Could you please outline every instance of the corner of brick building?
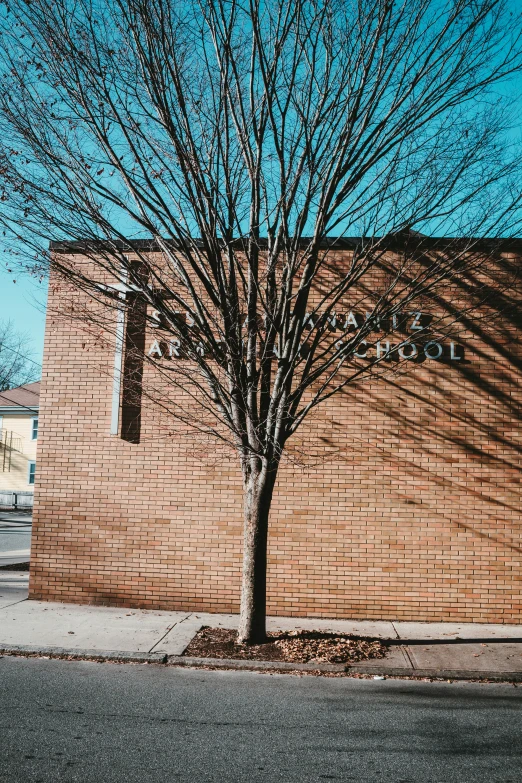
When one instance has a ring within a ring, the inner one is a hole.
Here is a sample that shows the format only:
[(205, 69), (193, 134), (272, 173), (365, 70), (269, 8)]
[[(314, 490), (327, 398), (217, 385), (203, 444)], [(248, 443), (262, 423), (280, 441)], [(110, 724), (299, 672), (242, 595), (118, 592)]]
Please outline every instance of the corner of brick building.
[[(425, 362), (406, 374), (366, 381), (337, 395), (304, 427), (295, 449), (312, 442), (308, 461), (285, 460), (276, 485), (269, 532), (268, 611), (270, 615), (469, 622), (520, 623), (522, 606), (521, 583), (522, 544), (520, 506), (521, 433), (519, 423), (522, 388), (518, 321), (496, 329), (494, 338), (471, 332), (466, 336), (466, 360), (459, 364)], [(29, 595), (32, 599), (188, 611), (237, 612), (239, 608), (242, 523), (242, 482), (235, 454), (194, 448), (194, 439), (172, 427), (149, 399), (142, 400), (140, 443), (132, 443), (110, 434), (114, 336), (80, 323), (65, 305), (73, 300), (83, 306), (83, 296), (53, 276), (50, 287), (40, 408), (40, 433)]]

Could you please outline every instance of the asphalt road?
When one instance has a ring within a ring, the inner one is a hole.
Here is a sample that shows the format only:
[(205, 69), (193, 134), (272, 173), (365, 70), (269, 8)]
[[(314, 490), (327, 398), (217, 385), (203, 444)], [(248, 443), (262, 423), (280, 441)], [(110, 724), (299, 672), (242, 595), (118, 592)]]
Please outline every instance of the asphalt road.
[(73, 780), (82, 783), (264, 782), (385, 781), (389, 783), (505, 783), (522, 781), (522, 689), (510, 685), (376, 681), (177, 669), (150, 665), (118, 665), (4, 657), (0, 659), (0, 780), (6, 783), (42, 783)]
[(18, 562), (26, 562), (29, 558), (29, 553), (31, 541), (32, 519), (31, 514), (18, 512), (12, 512), (0, 511), (0, 565), (6, 565)]

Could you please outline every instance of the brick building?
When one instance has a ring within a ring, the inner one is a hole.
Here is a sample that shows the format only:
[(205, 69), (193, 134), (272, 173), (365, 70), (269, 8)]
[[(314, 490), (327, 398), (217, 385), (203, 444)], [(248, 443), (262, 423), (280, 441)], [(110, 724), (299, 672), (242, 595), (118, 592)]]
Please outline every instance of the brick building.
[[(289, 459), (282, 465), (276, 487), (269, 534), (268, 613), (275, 615), (514, 623), (521, 622), (522, 548), (520, 471), (522, 463), (520, 326), (512, 308), (503, 307), (518, 296), (513, 287), (499, 291), (497, 319), (483, 312), (476, 324), (466, 323), (458, 340), (419, 348), (423, 361), (413, 362), (402, 372), (370, 379), (336, 396), (313, 418), (301, 437), (315, 444), (304, 463)], [(75, 312), (85, 304), (83, 294), (71, 292), (55, 278), (50, 286), (41, 395), (39, 457), (29, 595), (35, 599), (165, 609), (237, 612), (239, 607), (242, 525), (241, 477), (236, 456), (199, 446), (191, 436), (172, 428), (161, 409), (145, 395), (140, 403), (140, 438), (125, 437), (127, 405), (113, 368), (126, 359), (111, 338), (75, 319)], [(144, 337), (145, 351), (150, 351), (157, 334), (151, 328)], [(510, 253), (498, 257), (499, 264), (510, 263)], [(150, 370), (144, 365), (144, 387)]]

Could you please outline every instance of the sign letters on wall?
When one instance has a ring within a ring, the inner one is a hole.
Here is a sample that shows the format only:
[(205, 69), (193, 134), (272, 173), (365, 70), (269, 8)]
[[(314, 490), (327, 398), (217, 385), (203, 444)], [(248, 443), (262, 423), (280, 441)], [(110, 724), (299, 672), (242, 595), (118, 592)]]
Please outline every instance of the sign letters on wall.
[[(388, 331), (406, 333), (408, 337), (397, 343), (392, 343), (389, 338), (373, 342), (365, 338), (353, 347), (353, 340), (348, 341), (351, 333), (357, 330), (372, 317), (368, 314), (364, 316), (352, 311), (342, 314), (333, 313), (325, 319), (318, 314), (306, 314), (304, 327), (310, 332), (318, 328), (322, 328), (332, 333), (338, 331), (343, 332), (343, 338), (334, 342), (334, 348), (341, 352), (344, 345), (350, 345), (349, 357), (360, 359), (375, 359), (380, 360), (396, 358), (417, 361), (421, 359), (459, 361), (463, 359), (463, 348), (454, 341), (434, 340), (423, 340), (421, 333), (427, 330), (426, 316), (419, 310), (408, 314), (399, 313), (391, 316), (388, 323)], [(148, 356), (157, 359), (165, 358), (170, 359), (184, 358), (181, 340), (175, 337), (167, 340), (154, 339), (148, 350)], [(154, 328), (162, 328), (160, 311), (154, 310), (150, 319)], [(205, 356), (205, 345), (201, 342), (191, 344), (191, 349), (201, 356)], [(375, 332), (384, 331), (384, 325), (379, 318), (375, 318), (370, 330)], [(188, 327), (194, 326), (196, 321), (188, 314), (174, 313), (178, 317), (183, 318)], [(277, 358), (277, 347), (273, 354)]]

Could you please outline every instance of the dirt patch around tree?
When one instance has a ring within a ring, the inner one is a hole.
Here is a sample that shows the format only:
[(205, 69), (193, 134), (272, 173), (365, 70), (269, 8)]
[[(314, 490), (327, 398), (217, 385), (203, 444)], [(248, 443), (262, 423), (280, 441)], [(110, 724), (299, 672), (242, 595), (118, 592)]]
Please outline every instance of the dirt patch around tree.
[(237, 644), (237, 631), (220, 628), (203, 627), (190, 642), (184, 653), (188, 657), (273, 661), (297, 663), (353, 663), (372, 659), (385, 657), (387, 650), (386, 646), (376, 639), (340, 634), (299, 630), (287, 632), (276, 632), (268, 633), (268, 642), (258, 645)]

